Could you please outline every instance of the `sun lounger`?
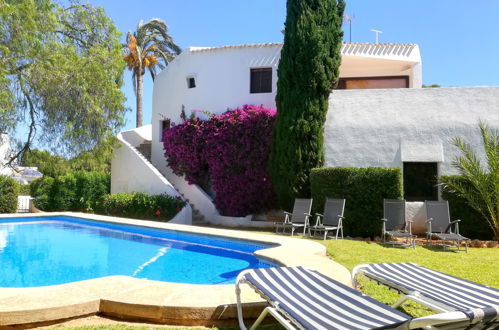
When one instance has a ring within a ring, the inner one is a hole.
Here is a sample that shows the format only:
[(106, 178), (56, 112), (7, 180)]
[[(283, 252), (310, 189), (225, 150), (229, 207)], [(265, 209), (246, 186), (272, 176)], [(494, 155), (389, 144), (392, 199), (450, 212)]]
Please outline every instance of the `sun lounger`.
[(340, 232), (343, 239), (343, 216), (345, 205), (345, 199), (337, 199), (327, 198), (326, 200), (323, 214), (316, 213), (316, 221), (315, 225), (309, 227), (309, 236), (315, 237), (317, 232), (322, 233), (321, 237), (325, 240), (328, 237), (333, 237), (333, 236), (328, 236), (329, 232), (336, 233), (334, 237), (337, 240)]
[[(382, 228), (382, 238), (384, 244), (390, 244), (393, 246), (409, 247), (416, 248), (415, 240), (416, 236), (412, 234), (412, 221), (406, 221), (405, 216), (405, 200), (384, 199), (384, 216), (381, 220), (383, 221)], [(405, 238), (406, 242), (396, 241), (390, 241), (386, 239), (390, 237), (399, 238)]]
[(455, 329), (473, 324), (479, 328), (485, 329), (486, 324), (495, 321), (499, 312), (499, 306), (495, 309), (477, 309), (465, 311), (443, 313), (415, 319), (393, 308), (379, 302), (365, 295), (318, 272), (301, 267), (279, 267), (273, 268), (247, 270), (239, 274), (236, 284), (236, 294), (239, 325), (241, 329), (247, 329), (244, 323), (241, 299), (241, 284), (246, 283), (265, 299), (269, 304), (255, 322), (251, 329), (255, 329), (269, 313), (287, 329), (322, 329), (326, 330), (343, 329), (414, 329), (434, 325), (441, 325)]
[(369, 279), (377, 282), (404, 295), (401, 299), (395, 303), (392, 307), (397, 307), (408, 300), (413, 300), (439, 312), (448, 311), (464, 311), (476, 308), (486, 308), (492, 306), (499, 309), (499, 290), (480, 284), (469, 281), (443, 273), (426, 268), (413, 263), (384, 263), (380, 264), (369, 264), (356, 266), (352, 272), (353, 280), (359, 272)]
[(296, 229), (303, 229), (303, 233), (304, 237), (309, 225), (309, 221), (312, 204), (312, 199), (301, 199), (297, 198), (295, 200), (293, 209), (292, 213), (284, 211), (285, 217), (284, 222), (275, 222), (274, 224), (276, 227), (276, 233), (279, 233), (278, 229), (281, 228), (281, 233), (284, 233), (286, 229), (290, 229), (291, 235), (292, 237)]
[[(450, 215), (447, 201), (426, 201), (425, 203), (427, 214), (427, 244), (432, 246), (432, 238), (434, 237), (445, 242), (441, 245), (446, 249), (453, 249), (457, 251), (463, 251), (460, 247), (462, 241), (465, 241), (465, 250), (467, 253), (467, 247), (469, 239), (459, 234), (459, 223), (461, 220), (450, 221)], [(456, 246), (446, 245), (445, 241), (451, 241), (456, 243)]]

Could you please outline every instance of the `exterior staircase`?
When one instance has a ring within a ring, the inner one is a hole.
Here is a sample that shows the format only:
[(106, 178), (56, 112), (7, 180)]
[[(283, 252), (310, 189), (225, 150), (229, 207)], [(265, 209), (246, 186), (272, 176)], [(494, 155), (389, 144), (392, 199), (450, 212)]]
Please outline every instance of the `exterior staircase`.
[[(182, 196), (187, 203), (191, 206), (192, 212), (192, 225), (202, 226), (207, 224), (204, 217), (187, 198), (185, 198), (184, 194), (181, 193)], [(145, 142), (139, 145), (136, 149), (143, 157), (147, 159), (147, 160), (152, 166), (151, 159), (151, 149), (152, 145), (151, 141), (145, 141)], [(179, 191), (176, 186), (172, 184), (177, 191)]]
[(139, 151), (150, 163), (151, 161), (151, 152), (152, 142), (150, 141), (146, 141), (135, 148)]

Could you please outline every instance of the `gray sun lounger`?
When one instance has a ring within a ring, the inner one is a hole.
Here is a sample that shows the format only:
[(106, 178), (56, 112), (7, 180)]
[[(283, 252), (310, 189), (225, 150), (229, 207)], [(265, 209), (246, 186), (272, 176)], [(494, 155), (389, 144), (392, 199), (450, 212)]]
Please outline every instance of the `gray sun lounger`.
[(473, 324), (473, 329), (486, 329), (489, 323), (497, 320), (499, 309), (477, 309), (439, 314), (418, 318), (414, 318), (363, 294), (341, 283), (318, 272), (301, 267), (279, 267), (271, 268), (246, 270), (239, 274), (236, 284), (236, 294), (239, 325), (241, 329), (247, 329), (244, 323), (241, 299), (241, 285), (246, 283), (269, 303), (250, 329), (255, 329), (269, 313), (287, 329), (322, 329), (326, 330), (343, 329), (414, 329), (438, 325), (448, 329), (454, 329), (463, 328)]
[(450, 216), (448, 202), (446, 201), (425, 201), (427, 216), (427, 245), (434, 245), (432, 239), (435, 238), (443, 242), (448, 241), (452, 241), (456, 243), (456, 246), (450, 245), (444, 243), (439, 245), (444, 246), (444, 249), (450, 249), (458, 251), (463, 251), (460, 246), (463, 241), (465, 242), (465, 246), (464, 251), (467, 251), (469, 239), (459, 234), (459, 223), (461, 220), (450, 221)]
[[(412, 234), (412, 221), (406, 221), (405, 214), (405, 200), (384, 199), (383, 203), (384, 207), (384, 216), (381, 220), (383, 221), (382, 226), (382, 239), (384, 244), (390, 244), (393, 246), (409, 247), (416, 248), (415, 240), (416, 236)], [(386, 240), (390, 237), (399, 238), (406, 238), (405, 242)]]
[(357, 274), (362, 274), (371, 280), (383, 285), (404, 295), (392, 307), (397, 307), (408, 300), (412, 300), (439, 312), (450, 311), (465, 311), (476, 308), (495, 309), (499, 312), (499, 290), (494, 288), (466, 280), (443, 273), (426, 268), (413, 263), (383, 263), (381, 264), (368, 264), (356, 266), (352, 272), (352, 278), (354, 281)]
[(292, 213), (284, 211), (285, 217), (284, 222), (275, 222), (274, 224), (276, 227), (276, 233), (279, 233), (279, 228), (281, 228), (281, 233), (284, 233), (286, 229), (289, 229), (291, 233), (291, 236), (293, 236), (296, 229), (303, 229), (303, 235), (305, 236), (309, 223), (310, 214), (312, 206), (312, 199), (295, 199), (294, 205)]
[(325, 203), (324, 212), (323, 214), (316, 213), (316, 221), (315, 225), (309, 227), (309, 236), (315, 237), (318, 232), (323, 234), (321, 236), (325, 241), (327, 237), (333, 237), (328, 235), (329, 232), (336, 233), (334, 236), (337, 240), (340, 232), (343, 239), (343, 217), (345, 205), (345, 199), (337, 199), (327, 198)]

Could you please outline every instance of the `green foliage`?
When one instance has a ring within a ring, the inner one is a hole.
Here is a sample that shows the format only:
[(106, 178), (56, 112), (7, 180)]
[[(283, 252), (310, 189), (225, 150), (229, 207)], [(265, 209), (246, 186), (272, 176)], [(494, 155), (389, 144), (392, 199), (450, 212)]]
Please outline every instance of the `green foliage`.
[(117, 140), (113, 137), (102, 141), (95, 147), (90, 150), (79, 153), (77, 156), (70, 159), (66, 159), (60, 156), (50, 153), (52, 152), (33, 149), (27, 150), (23, 155), (20, 162), (22, 166), (36, 166), (45, 176), (58, 177), (72, 171), (89, 171), (110, 173), (113, 148), (116, 144)]
[(136, 126), (138, 127), (142, 126), (142, 100), (143, 76), (147, 68), (153, 80), (155, 79), (157, 67), (164, 69), (173, 58), (181, 52), (180, 47), (174, 43), (172, 38), (168, 33), (168, 28), (165, 22), (158, 18), (154, 18), (147, 22), (140, 21), (135, 32), (127, 32), (126, 43), (122, 45), (123, 60), (126, 62), (128, 69), (132, 71), (132, 77), (136, 98), (136, 115), (137, 119)]
[(45, 176), (35, 180), (30, 183), (30, 196), (35, 197), (34, 204), (39, 210), (49, 211), (54, 209), (53, 204), (53, 197), (52, 199), (53, 194), (52, 189), (54, 186), (55, 179), (51, 177)]
[(38, 167), (38, 169), (44, 176), (57, 177), (65, 174), (70, 170), (68, 162), (65, 158), (53, 154), (48, 151), (44, 151), (35, 149), (31, 149), (26, 151), (23, 155), (21, 159), (21, 165), (29, 167)]
[(25, 196), (30, 195), (30, 184), (18, 184), (18, 194), (21, 195)]
[(72, 156), (93, 147), (101, 140), (114, 135), (123, 123), (123, 116), (126, 109), (124, 105), (125, 98), (121, 88), (123, 81), (123, 64), (120, 52), (119, 33), (101, 8), (97, 8), (87, 4), (81, 4), (79, 0), (56, 2), (52, 0), (8, 0), (2, 2), (0, 13), (0, 117), (0, 130), (8, 130), (12, 137), (17, 127), (28, 126), (28, 133), (18, 156), (34, 142), (35, 130), (44, 133), (36, 135), (39, 142), (68, 156)]
[(179, 197), (173, 197), (165, 194), (155, 195), (150, 195), (140, 192), (133, 193), (121, 193), (106, 195), (103, 200), (97, 211), (101, 213), (113, 216), (125, 217), (137, 219), (143, 219), (161, 221), (167, 221), (174, 217), (187, 203)]
[[(474, 209), (467, 203), (466, 199), (462, 197), (454, 191), (444, 184), (442, 191), (442, 198), (448, 201), (451, 217), (451, 219), (460, 219), (462, 220), (459, 225), (460, 233), (464, 236), (474, 239), (488, 240), (493, 239), (493, 234), (487, 221), (482, 214)], [(454, 175), (450, 176), (443, 176), (439, 178), (443, 182), (455, 182), (460, 181), (459, 185), (466, 184), (462, 176), (458, 175)]]
[(312, 197), (314, 201), (314, 211), (322, 213), (326, 197), (335, 198), (346, 198), (345, 211), (346, 220), (344, 221), (345, 235), (354, 237), (358, 236), (369, 237), (381, 236), (381, 219), (383, 215), (383, 199), (401, 199), (403, 194), (402, 177), (400, 169), (380, 168), (353, 168), (338, 167), (334, 168), (325, 168), (313, 169), (310, 176)]
[(332, 88), (338, 81), (341, 58), (340, 50), (342, 43), (343, 33), (341, 29), (345, 2), (341, 0), (288, 0), (284, 40), (278, 70), (276, 103), (278, 112), (273, 134), (273, 145), (270, 161), (271, 178), (281, 206), (286, 208), (292, 205), (293, 197), (305, 197), (309, 195), (309, 176), (311, 169), (322, 165), (324, 157), (323, 152), (323, 133), (329, 98)]
[(18, 184), (11, 178), (6, 176), (0, 175), (0, 213), (17, 213), (18, 189)]
[(494, 236), (495, 240), (499, 240), (499, 131), (489, 128), (485, 123), (480, 122), (479, 126), (482, 138), (486, 163), (483, 164), (469, 145), (459, 138), (454, 138), (454, 144), (461, 151), (461, 155), (456, 157), (454, 161), (453, 166), (458, 169), (462, 177), (457, 180), (453, 177), (447, 177), (442, 180), (445, 189), (466, 200), (469, 205), (487, 219)]
[(45, 177), (35, 180), (30, 184), (31, 188), (31, 196), (35, 198), (35, 206), (40, 209), (46, 211), (79, 211), (92, 212), (95, 208), (100, 206), (103, 196), (109, 193), (110, 189), (110, 175), (102, 172), (89, 172), (78, 171), (70, 172), (57, 178)]

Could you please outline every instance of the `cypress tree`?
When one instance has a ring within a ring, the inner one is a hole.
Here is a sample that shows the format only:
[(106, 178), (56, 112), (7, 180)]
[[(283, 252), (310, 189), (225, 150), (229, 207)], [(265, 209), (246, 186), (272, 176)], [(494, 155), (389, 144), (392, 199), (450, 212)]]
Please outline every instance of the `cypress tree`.
[(291, 205), (295, 197), (306, 197), (310, 195), (309, 173), (311, 169), (322, 165), (324, 160), (323, 141), (324, 124), (328, 107), (328, 100), (332, 87), (337, 83), (341, 58), (341, 49), (343, 33), (341, 29), (343, 13), (345, 6), (344, 0), (287, 0), (287, 15), (285, 24), (284, 43), (278, 68), (278, 76), (276, 102), (278, 112), (273, 133), (273, 142), (270, 163), (272, 181), (281, 206), (287, 208)]

